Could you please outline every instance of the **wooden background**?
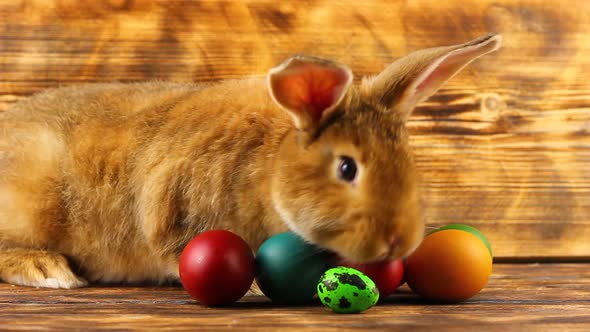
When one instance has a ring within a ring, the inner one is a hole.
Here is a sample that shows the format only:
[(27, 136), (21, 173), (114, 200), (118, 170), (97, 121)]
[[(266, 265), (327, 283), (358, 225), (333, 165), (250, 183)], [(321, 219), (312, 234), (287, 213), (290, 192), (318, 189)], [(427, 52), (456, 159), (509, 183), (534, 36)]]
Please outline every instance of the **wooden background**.
[(504, 34), (504, 49), (478, 61), (452, 80), (442, 91), (418, 108), (411, 122), (413, 141), (423, 178), (428, 222), (432, 225), (460, 222), (476, 226), (489, 236), (497, 256), (505, 260), (590, 260), (590, 79), (590, 1), (511, 0), (445, 1), (312, 1), (224, 1), (216, 0), (190, 1), (0, 0), (0, 111), (42, 89), (83, 82), (130, 81), (160, 79), (181, 81), (210, 80), (265, 74), (268, 69), (294, 53), (306, 53), (333, 58), (351, 66), (357, 77), (377, 72), (393, 60), (415, 49), (462, 42), (490, 31)]

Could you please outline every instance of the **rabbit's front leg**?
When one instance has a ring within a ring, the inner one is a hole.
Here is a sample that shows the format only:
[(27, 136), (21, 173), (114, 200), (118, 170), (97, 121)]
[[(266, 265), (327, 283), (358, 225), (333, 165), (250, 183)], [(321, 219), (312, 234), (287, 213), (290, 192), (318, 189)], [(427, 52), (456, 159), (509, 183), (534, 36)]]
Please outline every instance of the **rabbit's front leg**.
[(180, 193), (171, 189), (171, 185), (164, 184), (164, 180), (158, 180), (157, 175), (151, 174), (146, 182), (138, 196), (136, 210), (138, 213), (138, 218), (140, 233), (149, 248), (155, 256), (160, 258), (161, 272), (169, 279), (179, 280), (178, 271), (179, 258), (183, 248), (198, 231), (190, 228), (186, 221), (186, 214), (179, 198)]

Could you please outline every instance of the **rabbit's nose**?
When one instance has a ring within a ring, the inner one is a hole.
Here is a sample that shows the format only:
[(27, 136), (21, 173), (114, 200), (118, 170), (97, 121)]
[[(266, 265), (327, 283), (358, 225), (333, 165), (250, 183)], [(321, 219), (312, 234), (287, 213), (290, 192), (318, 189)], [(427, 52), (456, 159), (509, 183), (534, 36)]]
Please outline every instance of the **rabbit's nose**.
[(391, 234), (389, 238), (389, 242), (390, 246), (392, 246), (396, 244), (397, 240), (397, 236), (395, 234)]
[(397, 243), (398, 245), (397, 239), (395, 235), (391, 235), (388, 242), (389, 246), (389, 248), (388, 257), (392, 256), (393, 253), (397, 247)]

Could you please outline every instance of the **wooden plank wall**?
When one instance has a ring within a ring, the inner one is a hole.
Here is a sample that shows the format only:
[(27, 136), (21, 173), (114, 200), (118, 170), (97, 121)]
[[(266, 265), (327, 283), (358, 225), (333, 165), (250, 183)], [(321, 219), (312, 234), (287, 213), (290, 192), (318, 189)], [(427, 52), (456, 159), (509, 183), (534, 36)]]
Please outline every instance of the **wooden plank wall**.
[(377, 72), (396, 58), (418, 48), (462, 42), (491, 31), (504, 33), (504, 48), (499, 52), (476, 62), (450, 82), (441, 92), (418, 108), (411, 122), (413, 141), (423, 178), (428, 222), (433, 225), (457, 222), (473, 224), (488, 234), (499, 258), (590, 258), (590, 47), (590, 1), (509, 0), (386, 1), (372, 0), (316, 1), (210, 0), (196, 1), (96, 0), (0, 0), (0, 110), (42, 89), (81, 82), (127, 81), (162, 79), (181, 81), (218, 79), (264, 74), (268, 69), (293, 53), (307, 53), (332, 58), (350, 65), (358, 77)]

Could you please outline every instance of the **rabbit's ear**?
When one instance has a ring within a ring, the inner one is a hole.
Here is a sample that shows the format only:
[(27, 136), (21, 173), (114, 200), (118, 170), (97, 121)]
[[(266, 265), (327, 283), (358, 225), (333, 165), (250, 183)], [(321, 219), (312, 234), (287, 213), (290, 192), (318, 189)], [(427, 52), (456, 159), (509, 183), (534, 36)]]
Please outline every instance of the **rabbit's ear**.
[(412, 53), (396, 61), (375, 77), (369, 78), (363, 82), (361, 90), (364, 94), (380, 103), (388, 109), (401, 112), (404, 119), (408, 117), (415, 106), (432, 95), (447, 81), (468, 64), (479, 57), (496, 50), (501, 46), (501, 35), (490, 34), (473, 40), (464, 44), (420, 50)]
[(295, 56), (269, 71), (267, 78), (270, 92), (273, 99), (281, 108), (285, 110), (293, 117), (295, 125), (299, 130), (312, 131), (320, 125), (339, 104), (343, 99), (351, 84), (353, 79), (352, 71), (346, 66), (326, 60), (307, 56)]

